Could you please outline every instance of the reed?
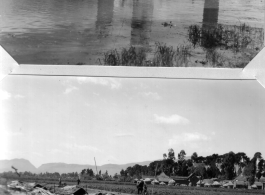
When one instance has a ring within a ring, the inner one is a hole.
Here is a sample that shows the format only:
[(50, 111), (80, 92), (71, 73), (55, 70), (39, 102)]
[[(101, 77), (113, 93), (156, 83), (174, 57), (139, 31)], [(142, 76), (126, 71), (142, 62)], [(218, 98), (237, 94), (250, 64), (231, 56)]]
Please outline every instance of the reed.
[(175, 67), (186, 66), (191, 55), (191, 47), (185, 45), (179, 46), (175, 49), (171, 46), (167, 46), (166, 44), (156, 43), (156, 47), (154, 57), (152, 61), (153, 61), (153, 66), (166, 67)]
[(219, 25), (215, 27), (209, 28), (204, 28), (197, 25), (193, 25), (189, 26), (188, 31), (188, 38), (189, 42), (191, 42), (194, 47), (199, 46), (204, 48), (207, 49), (221, 48), (230, 49), (235, 52), (239, 52), (240, 50), (245, 48), (252, 42), (251, 33), (251, 27), (244, 23), (242, 25), (240, 22), (239, 26), (235, 26), (231, 29), (228, 28), (223, 25)]
[[(137, 48), (132, 46), (128, 49), (123, 48), (121, 52), (118, 52), (117, 49), (113, 49), (104, 53), (103, 61), (104, 65), (117, 66), (121, 66), (119, 65), (126, 66), (144, 66), (146, 63), (146, 54), (143, 48)], [(99, 62), (101, 63), (101, 61), (99, 58)]]

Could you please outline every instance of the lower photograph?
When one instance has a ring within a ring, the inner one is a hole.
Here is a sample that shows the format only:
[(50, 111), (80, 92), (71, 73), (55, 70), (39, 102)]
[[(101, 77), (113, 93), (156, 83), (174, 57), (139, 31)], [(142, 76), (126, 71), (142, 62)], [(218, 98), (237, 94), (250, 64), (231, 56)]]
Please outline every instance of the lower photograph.
[(264, 159), (265, 151), (265, 89), (255, 80), (216, 80), (194, 79), (136, 78), (92, 77), (9, 75), (1, 83), (1, 114), (3, 119), (0, 141), (0, 195), (126, 195), (133, 194), (156, 195), (218, 195), (265, 194), (265, 163)]

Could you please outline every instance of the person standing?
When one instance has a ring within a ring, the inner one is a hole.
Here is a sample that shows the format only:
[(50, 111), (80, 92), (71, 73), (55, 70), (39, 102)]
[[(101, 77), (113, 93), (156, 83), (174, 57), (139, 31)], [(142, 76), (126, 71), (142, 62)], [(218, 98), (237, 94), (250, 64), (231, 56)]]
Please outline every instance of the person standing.
[(79, 173), (78, 176), (77, 185), (81, 184), (80, 183), (80, 179), (81, 175)]
[(147, 185), (144, 181), (143, 192), (144, 193), (142, 194), (147, 195)]
[(138, 193), (138, 194), (142, 194), (144, 185), (144, 181), (139, 181), (141, 182), (137, 185)]
[(59, 177), (59, 186), (61, 186), (61, 177)]

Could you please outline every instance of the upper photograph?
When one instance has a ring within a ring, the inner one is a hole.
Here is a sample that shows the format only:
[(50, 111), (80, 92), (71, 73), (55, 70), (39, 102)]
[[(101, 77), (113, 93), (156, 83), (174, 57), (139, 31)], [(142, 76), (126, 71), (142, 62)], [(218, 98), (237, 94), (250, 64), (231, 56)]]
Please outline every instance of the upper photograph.
[(166, 67), (194, 67), (217, 68), (244, 68), (261, 50), (264, 46), (264, 14), (265, 0), (1, 0), (0, 12), (1, 18), (0, 45), (21, 65), (25, 64), (44, 65), (84, 65), (117, 66)]

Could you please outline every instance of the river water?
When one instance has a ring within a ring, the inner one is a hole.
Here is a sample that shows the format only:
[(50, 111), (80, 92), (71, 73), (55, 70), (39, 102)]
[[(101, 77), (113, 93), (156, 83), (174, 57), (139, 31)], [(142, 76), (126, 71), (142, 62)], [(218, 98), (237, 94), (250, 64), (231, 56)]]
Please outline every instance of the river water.
[[(180, 45), (187, 44), (187, 30), (190, 25), (221, 24), (230, 26), (245, 23), (256, 29), (260, 29), (264, 28), (264, 0), (1, 0), (1, 21), (0, 44), (21, 64), (92, 64), (100, 64), (99, 60), (105, 53), (111, 49), (121, 50), (130, 46), (141, 47), (145, 48), (151, 55), (154, 50), (156, 42), (164, 43), (173, 47)], [(171, 21), (172, 27), (162, 25), (163, 21), (169, 23)], [(260, 45), (256, 50), (261, 50)], [(192, 62), (190, 66), (196, 66)]]

